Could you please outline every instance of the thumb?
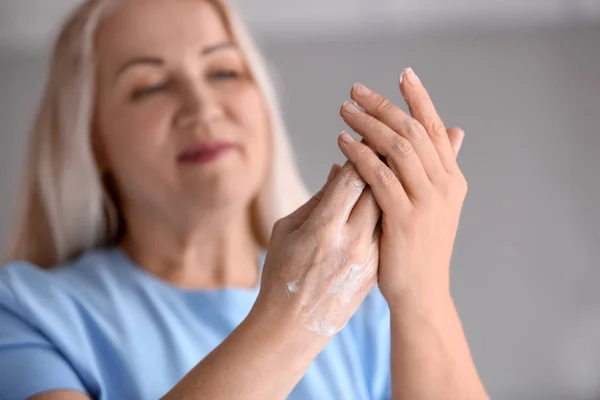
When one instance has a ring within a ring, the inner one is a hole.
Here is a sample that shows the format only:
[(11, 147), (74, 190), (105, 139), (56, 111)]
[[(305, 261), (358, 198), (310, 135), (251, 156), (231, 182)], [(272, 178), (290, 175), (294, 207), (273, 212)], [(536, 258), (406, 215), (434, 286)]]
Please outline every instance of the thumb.
[(310, 215), (316, 206), (318, 205), (322, 198), (328, 185), (337, 174), (341, 168), (338, 164), (334, 164), (331, 169), (327, 178), (325, 185), (312, 197), (305, 203), (292, 213), (285, 218), (286, 222), (285, 224), (288, 231), (291, 232), (297, 230)]
[(446, 128), (450, 142), (456, 156), (458, 156), (460, 150), (464, 139), (465, 133), (461, 128), (455, 127)]

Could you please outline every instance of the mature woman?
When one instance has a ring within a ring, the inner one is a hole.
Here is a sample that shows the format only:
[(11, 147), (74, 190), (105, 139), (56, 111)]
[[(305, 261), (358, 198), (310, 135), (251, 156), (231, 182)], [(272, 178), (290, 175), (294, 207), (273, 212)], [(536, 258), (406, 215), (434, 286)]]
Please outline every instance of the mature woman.
[(449, 263), (467, 185), (454, 157), (464, 133), (446, 129), (414, 71), (404, 71), (400, 86), (412, 114), (408, 115), (379, 95), (357, 83), (350, 93), (356, 105), (345, 103), (340, 112), (347, 124), (366, 140), (359, 142), (343, 132), (338, 144), (349, 161), (342, 167), (334, 166), (323, 189), (309, 200), (296, 170), (267, 75), (255, 48), (229, 8), (219, 0), (88, 0), (66, 22), (54, 52), (51, 72), (35, 125), (23, 198), (9, 264), (0, 270), (0, 398), (5, 399), (284, 399), (483, 399), (487, 397), (476, 372), (449, 291)]

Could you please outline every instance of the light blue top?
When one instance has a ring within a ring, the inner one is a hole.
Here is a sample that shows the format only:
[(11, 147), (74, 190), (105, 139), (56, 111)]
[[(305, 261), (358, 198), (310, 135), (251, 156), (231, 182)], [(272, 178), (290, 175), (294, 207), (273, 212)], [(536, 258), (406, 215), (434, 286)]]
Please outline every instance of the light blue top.
[[(76, 389), (95, 399), (157, 399), (164, 395), (191, 369), (229, 335), (234, 328), (246, 317), (257, 297), (258, 288), (191, 291), (174, 287), (139, 268), (118, 248), (92, 250), (75, 261), (51, 270), (43, 270), (24, 262), (16, 262), (0, 269), (0, 400), (22, 400), (41, 392), (59, 389)], [(314, 361), (288, 399), (321, 400), (386, 399), (391, 397), (389, 364), (390, 344), (389, 310), (379, 291), (375, 288), (346, 326), (328, 344)]]

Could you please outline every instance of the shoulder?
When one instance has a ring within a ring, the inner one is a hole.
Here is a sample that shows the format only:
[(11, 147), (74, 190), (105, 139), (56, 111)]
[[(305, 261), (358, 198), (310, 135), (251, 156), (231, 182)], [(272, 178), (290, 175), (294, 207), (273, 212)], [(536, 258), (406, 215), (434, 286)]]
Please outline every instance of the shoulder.
[(93, 388), (93, 353), (89, 337), (86, 333), (102, 313), (97, 313), (101, 308), (93, 304), (88, 293), (99, 293), (106, 290), (111, 275), (107, 264), (110, 260), (101, 252), (93, 251), (69, 263), (47, 270), (26, 262), (11, 262), (0, 269), (0, 370), (8, 373), (0, 375), (0, 398), (27, 398), (39, 393), (66, 388), (87, 394), (87, 388)]
[(115, 262), (114, 249), (99, 249), (90, 251), (70, 262), (48, 269), (43, 269), (31, 263), (22, 261), (14, 261), (0, 268), (0, 304), (5, 296), (9, 296), (27, 303), (40, 301), (45, 303), (59, 302), (65, 298), (76, 298), (91, 291), (97, 290), (119, 280), (118, 274), (115, 273)]
[(6, 317), (7, 312), (41, 330), (45, 327), (59, 328), (65, 324), (72, 327), (87, 320), (86, 314), (109, 315), (112, 306), (108, 300), (117, 297), (123, 292), (128, 282), (125, 268), (119, 264), (120, 260), (110, 248), (90, 251), (70, 262), (50, 269), (43, 269), (26, 261), (11, 262), (0, 269), (0, 315)]

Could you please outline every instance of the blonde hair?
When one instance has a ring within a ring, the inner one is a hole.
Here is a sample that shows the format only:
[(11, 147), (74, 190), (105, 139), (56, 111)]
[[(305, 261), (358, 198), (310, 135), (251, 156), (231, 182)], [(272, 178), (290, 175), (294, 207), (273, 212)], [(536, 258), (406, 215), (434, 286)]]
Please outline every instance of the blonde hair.
[[(116, 206), (116, 201), (100, 174), (93, 154), (91, 133), (94, 111), (95, 53), (94, 46), (96, 31), (114, 3), (107, 0), (88, 0), (74, 11), (64, 25), (54, 48), (50, 72), (43, 97), (38, 110), (31, 138), (27, 168), (12, 246), (9, 251), (9, 259), (29, 261), (43, 268), (50, 268), (68, 260), (90, 249), (115, 242), (119, 227), (123, 222)], [(268, 176), (253, 205), (253, 218), (258, 242), (266, 248), (274, 222), (295, 209), (308, 198), (308, 192), (298, 173), (279, 109), (276, 94), (263, 60), (240, 20), (229, 6), (221, 0), (208, 0), (217, 7), (234, 41), (245, 56), (248, 66), (264, 98), (270, 119), (273, 147), (273, 156)]]

